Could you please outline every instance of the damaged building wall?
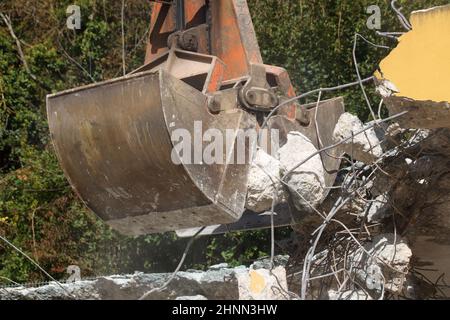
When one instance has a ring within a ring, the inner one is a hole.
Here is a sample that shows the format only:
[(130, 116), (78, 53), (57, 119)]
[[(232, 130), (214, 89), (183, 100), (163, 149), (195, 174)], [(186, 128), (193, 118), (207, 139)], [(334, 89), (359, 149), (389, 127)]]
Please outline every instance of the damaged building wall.
[(425, 101), (430, 100), (438, 102), (443, 101), (450, 101), (450, 80), (448, 76), (448, 70), (450, 70), (450, 61), (449, 57), (450, 45), (450, 5), (447, 6), (437, 7), (426, 10), (412, 12), (410, 20), (413, 29), (399, 38), (399, 43), (395, 49), (380, 63), (380, 67), (382, 74), (377, 73), (377, 77), (386, 79), (393, 83), (397, 89), (394, 96), (401, 96), (416, 100)]
[(450, 5), (413, 12), (411, 16), (412, 30), (400, 37), (398, 46), (380, 63), (380, 71), (375, 74), (379, 81), (378, 90), (383, 97), (391, 115), (405, 111), (409, 112), (398, 121), (403, 127), (412, 128), (437, 128), (450, 127), (450, 80), (448, 76), (450, 69), (450, 61), (449, 57), (450, 43)]

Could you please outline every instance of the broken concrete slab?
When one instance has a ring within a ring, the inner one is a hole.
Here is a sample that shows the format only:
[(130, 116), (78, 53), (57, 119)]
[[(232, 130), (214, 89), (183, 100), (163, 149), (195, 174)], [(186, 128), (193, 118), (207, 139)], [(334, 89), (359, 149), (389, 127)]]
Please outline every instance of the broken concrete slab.
[[(321, 204), (326, 195), (325, 184), (325, 173), (320, 155), (317, 154), (294, 170), (285, 180), (288, 184), (290, 193), (295, 206), (299, 210), (309, 212), (314, 208)], [(308, 138), (299, 132), (290, 132), (287, 137), (287, 143), (278, 151), (280, 162), (281, 176), (285, 175), (299, 164), (313, 155), (318, 151)]]
[(246, 208), (257, 213), (263, 212), (270, 209), (276, 193), (278, 199), (274, 199), (277, 203), (281, 202), (284, 197), (285, 199), (284, 189), (280, 180), (280, 162), (276, 159), (268, 154), (260, 148), (256, 153), (248, 175), (248, 187), (246, 204)]
[(335, 143), (342, 141), (351, 137), (354, 135), (353, 138), (341, 144), (341, 150), (351, 156), (356, 160), (369, 164), (370, 164), (379, 158), (383, 153), (379, 140), (373, 128), (369, 129), (361, 134), (355, 135), (355, 133), (361, 130), (365, 127), (359, 118), (349, 113), (344, 113), (340, 118), (334, 130), (333, 137)]
[(71, 299), (82, 300), (137, 300), (146, 293), (153, 290), (151, 294), (146, 299), (151, 300), (228, 300), (251, 299), (286, 299), (290, 297), (287, 291), (286, 269), (279, 264), (286, 263), (287, 257), (275, 257), (275, 261), (278, 266), (271, 271), (265, 259), (249, 267), (241, 266), (232, 269), (226, 264), (220, 264), (207, 271), (195, 270), (177, 273), (174, 279), (163, 290), (155, 290), (162, 287), (173, 274), (152, 274), (136, 273), (132, 275), (115, 275), (59, 285), (53, 282), (44, 286), (31, 288), (19, 287), (0, 289), (0, 300), (67, 300)]
[[(137, 300), (146, 293), (153, 289), (160, 288), (169, 278), (172, 274), (151, 274), (138, 273), (131, 275), (117, 275), (105, 277), (101, 277), (93, 280), (83, 281), (67, 284), (62, 284), (64, 290), (55, 283), (40, 287), (34, 288), (27, 288), (19, 287), (0, 290), (0, 300), (67, 300), (71, 299), (82, 300)], [(156, 290), (146, 299), (151, 300), (173, 300), (179, 297), (184, 297), (201, 295), (213, 300), (238, 300), (239, 294), (237, 280), (235, 274), (239, 269), (227, 269), (203, 272), (180, 272), (166, 288), (160, 291)]]
[(448, 54), (450, 47), (450, 4), (419, 11), (413, 12), (410, 19), (413, 29), (400, 37), (398, 46), (380, 63), (381, 72), (374, 74), (378, 79), (378, 91), (383, 97), (391, 116), (408, 110), (407, 114), (398, 119), (399, 124), (406, 128), (450, 128), (450, 79), (448, 75), (450, 71), (450, 61)]

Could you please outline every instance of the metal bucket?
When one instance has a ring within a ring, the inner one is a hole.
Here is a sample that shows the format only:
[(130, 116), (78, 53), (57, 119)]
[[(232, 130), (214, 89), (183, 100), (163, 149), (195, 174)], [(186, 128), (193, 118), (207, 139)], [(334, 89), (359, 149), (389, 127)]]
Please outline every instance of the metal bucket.
[[(225, 134), (225, 130), (251, 129), (256, 127), (255, 117), (239, 109), (215, 115), (208, 111), (206, 95), (162, 70), (149, 72), (143, 72), (101, 83), (70, 90), (47, 97), (47, 110), (51, 136), (61, 165), (72, 186), (88, 207), (111, 226), (123, 234), (132, 235), (156, 233), (202, 226), (233, 223), (240, 219), (244, 211), (249, 160), (244, 164), (229, 164), (229, 159), (236, 146), (234, 141), (223, 156), (225, 161), (217, 164), (189, 163), (178, 164), (174, 159), (172, 135), (177, 129), (186, 130), (194, 136), (195, 123), (200, 121), (202, 125), (201, 134), (210, 128), (216, 128)], [(199, 141), (203, 148), (208, 144), (203, 141)]]

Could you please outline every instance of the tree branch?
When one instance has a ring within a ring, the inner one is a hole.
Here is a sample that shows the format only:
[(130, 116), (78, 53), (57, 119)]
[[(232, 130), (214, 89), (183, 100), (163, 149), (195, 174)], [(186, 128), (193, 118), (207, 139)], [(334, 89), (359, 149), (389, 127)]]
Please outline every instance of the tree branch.
[(7, 27), (11, 36), (14, 40), (16, 44), (20, 59), (26, 71), (33, 80), (35, 81), (47, 91), (51, 91), (52, 90), (35, 76), (31, 71), (28, 64), (22, 49), (21, 42), (16, 35), (13, 28), (9, 17), (6, 15), (0, 12), (0, 16), (3, 20)]

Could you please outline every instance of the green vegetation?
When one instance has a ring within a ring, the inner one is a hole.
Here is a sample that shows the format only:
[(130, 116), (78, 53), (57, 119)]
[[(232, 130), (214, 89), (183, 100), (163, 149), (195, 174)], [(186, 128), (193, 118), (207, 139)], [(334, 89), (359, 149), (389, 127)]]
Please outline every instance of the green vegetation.
[[(186, 243), (170, 234), (129, 238), (119, 235), (108, 228), (83, 206), (71, 189), (60, 168), (50, 143), (45, 111), (45, 94), (93, 82), (120, 76), (122, 72), (121, 7), (120, 1), (81, 0), (46, 0), (35, 2), (16, 0), (3, 0), (0, 5), (0, 11), (10, 17), (15, 33), (20, 40), (30, 72), (27, 71), (18, 53), (18, 48), (6, 25), (0, 19), (0, 233), (26, 252), (57, 278), (65, 278), (65, 268), (71, 264), (79, 265), (83, 276), (120, 272), (148, 271), (170, 271), (175, 267)], [(291, 0), (250, 0), (249, 2), (265, 62), (286, 67), (300, 93), (311, 89), (356, 81), (352, 54), (354, 32), (360, 33), (373, 42), (394, 47), (394, 40), (378, 36), (365, 26), (368, 15), (365, 11), (367, 6), (376, 3), (382, 8), (382, 30), (401, 31), (401, 26), (389, 6), (389, 1), (361, 0)], [(247, 263), (269, 252), (269, 235), (267, 230), (200, 239), (196, 242), (186, 266), (200, 268), (223, 261), (235, 264)], [(127, 71), (133, 70), (143, 62), (150, 15), (149, 2), (145, 0), (127, 1), (126, 11), (126, 33)], [(21, 255), (0, 242), (0, 275), (18, 282), (43, 280), (43, 275)], [(370, 76), (376, 69), (377, 64), (386, 53), (386, 49), (377, 49), (360, 40), (357, 55), (362, 76)], [(368, 111), (360, 91), (356, 88), (344, 92), (348, 109), (367, 120)], [(66, 29), (66, 7), (74, 3), (81, 5), (83, 18), (82, 30), (74, 31)], [(448, 1), (400, 1), (404, 12), (449, 2)], [(277, 236), (287, 236), (291, 230), (277, 230)], [(378, 103), (378, 98), (369, 90), (371, 100)]]

